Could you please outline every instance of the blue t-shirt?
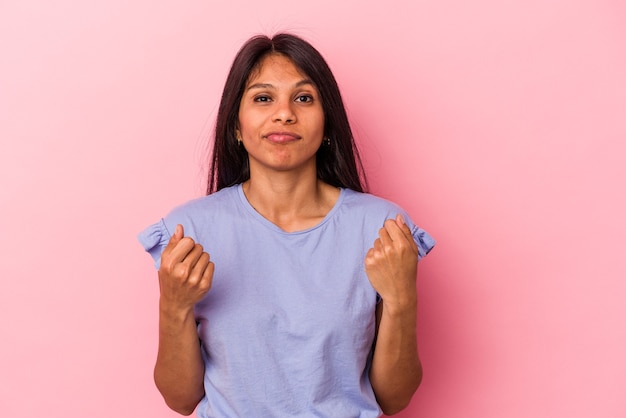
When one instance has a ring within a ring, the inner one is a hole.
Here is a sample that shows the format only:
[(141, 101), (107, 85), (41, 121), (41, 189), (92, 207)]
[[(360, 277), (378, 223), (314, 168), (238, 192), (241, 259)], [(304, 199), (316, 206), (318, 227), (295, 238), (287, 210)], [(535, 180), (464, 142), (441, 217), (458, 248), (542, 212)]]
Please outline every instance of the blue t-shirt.
[(381, 413), (371, 386), (368, 374), (375, 329), (375, 311), (377, 296), (364, 271), (364, 259), (385, 220), (403, 214), (423, 257), (434, 245), (434, 240), (424, 231), (413, 224), (404, 211), (392, 203), (371, 195), (342, 188), (335, 206), (317, 226), (298, 232), (285, 232), (255, 211), (245, 197), (240, 184), (187, 203), (173, 210), (169, 215), (140, 234), (138, 239), (155, 260), (158, 269), (161, 254), (178, 223), (182, 224), (186, 234), (202, 245), (215, 265), (212, 289), (194, 308), (205, 365), (205, 395), (197, 409), (198, 417), (379, 417)]

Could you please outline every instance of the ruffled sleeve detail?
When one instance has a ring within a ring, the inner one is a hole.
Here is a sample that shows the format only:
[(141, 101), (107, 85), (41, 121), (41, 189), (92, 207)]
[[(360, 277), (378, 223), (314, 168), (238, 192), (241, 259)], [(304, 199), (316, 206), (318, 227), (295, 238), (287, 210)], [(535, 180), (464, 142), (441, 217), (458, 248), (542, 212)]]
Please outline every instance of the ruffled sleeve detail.
[(412, 235), (418, 247), (418, 259), (420, 259), (427, 255), (435, 246), (436, 242), (432, 236), (422, 229), (416, 226), (414, 226), (412, 230)]
[(171, 236), (162, 218), (160, 221), (148, 227), (138, 234), (137, 238), (145, 250), (151, 255), (155, 262), (155, 267), (158, 269), (160, 265), (161, 256), (162, 252), (169, 241)]

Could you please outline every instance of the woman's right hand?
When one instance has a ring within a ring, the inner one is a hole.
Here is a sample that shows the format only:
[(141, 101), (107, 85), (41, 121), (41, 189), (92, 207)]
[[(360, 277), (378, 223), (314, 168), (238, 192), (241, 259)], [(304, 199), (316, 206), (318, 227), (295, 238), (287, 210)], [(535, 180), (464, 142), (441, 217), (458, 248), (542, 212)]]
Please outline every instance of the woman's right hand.
[(202, 247), (189, 237), (184, 237), (183, 225), (177, 225), (174, 233), (161, 255), (161, 263), (158, 273), (160, 286), (159, 345), (154, 374), (156, 385), (170, 408), (184, 415), (191, 414), (204, 395), (203, 377), (204, 368), (194, 315), (194, 305), (204, 297), (211, 287), (214, 269), (214, 265)]
[(161, 263), (158, 273), (160, 286), (161, 304), (175, 310), (188, 310), (193, 309), (194, 305), (202, 299), (211, 288), (214, 270), (214, 265), (210, 260), (209, 254), (204, 251), (202, 246), (189, 237), (184, 236), (183, 226), (178, 224), (172, 237), (161, 255)]

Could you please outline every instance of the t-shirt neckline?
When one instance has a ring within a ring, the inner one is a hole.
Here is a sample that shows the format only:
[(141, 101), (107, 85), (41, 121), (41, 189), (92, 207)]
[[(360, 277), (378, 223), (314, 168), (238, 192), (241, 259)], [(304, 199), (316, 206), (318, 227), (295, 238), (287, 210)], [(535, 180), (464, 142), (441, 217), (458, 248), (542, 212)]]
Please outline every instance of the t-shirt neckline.
[(285, 231), (275, 224), (257, 212), (247, 199), (243, 190), (243, 186), (241, 183), (237, 185), (237, 190), (241, 203), (244, 207), (256, 220), (272, 230), (283, 235), (298, 235), (305, 234), (321, 227), (330, 220), (341, 205), (344, 199), (346, 192), (346, 188), (339, 188), (340, 192), (339, 196), (333, 207), (331, 209), (319, 223), (309, 228), (302, 230), (290, 232)]

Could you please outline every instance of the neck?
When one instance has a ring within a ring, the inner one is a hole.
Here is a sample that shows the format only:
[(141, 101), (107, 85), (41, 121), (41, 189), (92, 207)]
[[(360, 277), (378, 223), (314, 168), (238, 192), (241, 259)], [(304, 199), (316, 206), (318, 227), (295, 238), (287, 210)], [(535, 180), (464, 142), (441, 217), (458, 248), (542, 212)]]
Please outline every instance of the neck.
[(333, 207), (339, 195), (339, 190), (319, 180), (314, 176), (294, 176), (293, 173), (289, 174), (274, 173), (270, 178), (262, 176), (253, 176), (243, 184), (243, 190), (249, 203), (263, 216), (285, 231), (290, 232), (309, 228), (320, 222)]

